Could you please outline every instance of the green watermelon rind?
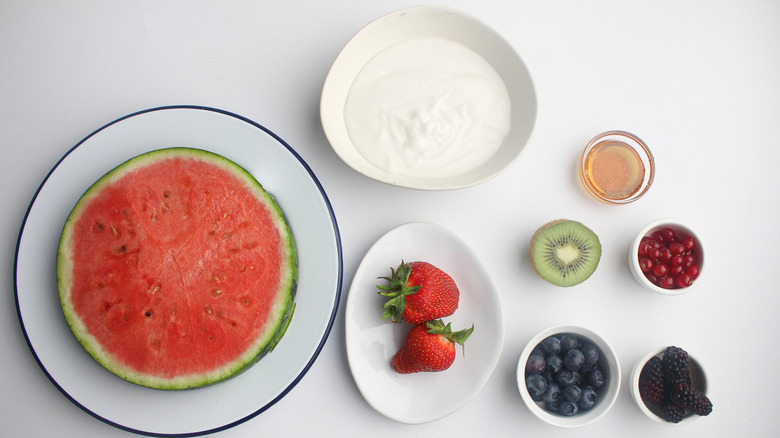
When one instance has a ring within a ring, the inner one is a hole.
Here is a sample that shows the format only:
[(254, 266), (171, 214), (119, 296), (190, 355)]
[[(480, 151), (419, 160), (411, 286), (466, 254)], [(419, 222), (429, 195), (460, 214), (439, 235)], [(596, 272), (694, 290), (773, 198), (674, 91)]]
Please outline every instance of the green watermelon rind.
[[(242, 167), (223, 156), (201, 149), (185, 147), (175, 147), (154, 150), (129, 159), (105, 174), (88, 188), (75, 205), (65, 222), (58, 247), (56, 268), (57, 284), (61, 307), (66, 321), (76, 339), (89, 354), (107, 370), (126, 381), (146, 387), (164, 390), (177, 390), (203, 387), (217, 383), (241, 374), (274, 349), (288, 328), (294, 312), (298, 270), (298, 258), (295, 240), (282, 211), (274, 199), (252, 175)], [(267, 328), (240, 358), (210, 373), (179, 376), (171, 379), (141, 374), (121, 363), (91, 335), (69, 301), (70, 289), (73, 280), (71, 273), (72, 261), (68, 250), (72, 235), (72, 226), (78, 219), (84, 208), (105, 187), (121, 178), (133, 169), (144, 166), (156, 160), (182, 156), (204, 160), (223, 167), (242, 180), (269, 209), (273, 213), (276, 227), (281, 232), (284, 245), (286, 266), (281, 267), (282, 279), (277, 302), (273, 307), (272, 314), (276, 315), (276, 320), (268, 323)]]

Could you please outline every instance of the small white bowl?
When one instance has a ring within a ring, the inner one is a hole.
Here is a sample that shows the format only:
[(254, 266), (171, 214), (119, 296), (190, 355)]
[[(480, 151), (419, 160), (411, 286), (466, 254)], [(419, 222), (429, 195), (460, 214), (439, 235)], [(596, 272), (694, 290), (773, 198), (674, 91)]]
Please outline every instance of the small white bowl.
[[(573, 325), (557, 325), (549, 328), (541, 332), (531, 339), (522, 352), (518, 362), (517, 371), (518, 388), (522, 399), (533, 414), (549, 424), (564, 428), (574, 428), (584, 426), (595, 422), (607, 413), (614, 404), (618, 396), (621, 380), (621, 372), (617, 355), (608, 342), (598, 334), (586, 328)], [(572, 333), (593, 343), (601, 352), (601, 362), (606, 378), (606, 385), (599, 390), (599, 400), (595, 406), (589, 410), (568, 417), (546, 411), (541, 404), (534, 401), (526, 388), (525, 371), (527, 361), (532, 352), (541, 341), (550, 336), (565, 333)]]
[[(638, 282), (647, 288), (658, 293), (666, 295), (681, 295), (690, 292), (694, 287), (700, 283), (705, 271), (705, 249), (700, 235), (695, 232), (692, 227), (683, 221), (671, 218), (654, 220), (639, 231), (631, 247), (628, 257), (629, 264), (632, 274)], [(645, 275), (640, 267), (638, 253), (641, 242), (644, 237), (649, 235), (665, 227), (669, 227), (676, 231), (681, 237), (691, 236), (695, 239), (697, 244), (696, 251), (696, 260), (695, 265), (700, 269), (697, 278), (686, 288), (666, 289), (658, 286), (651, 282)]]
[[(524, 152), (534, 129), (537, 109), (537, 100), (531, 76), (525, 65), (512, 46), (498, 33), (473, 17), (451, 8), (438, 6), (415, 6), (390, 13), (366, 25), (351, 38), (334, 61), (324, 83), (320, 103), (320, 115), (324, 133), (335, 152), (346, 164), (363, 175), (388, 184), (422, 190), (447, 190), (463, 188), (479, 184), (496, 176), (512, 166)], [(428, 38), (442, 39), (465, 46), (480, 55), (500, 76), (507, 90), (511, 107), (510, 130), (495, 153), (477, 167), (453, 175), (439, 176), (420, 173), (412, 176), (403, 176), (378, 167), (363, 156), (351, 139), (344, 113), (352, 85), (368, 62), (385, 49), (404, 41)]]
[[(634, 401), (641, 411), (649, 418), (664, 425), (675, 426), (687, 425), (701, 417), (691, 413), (678, 423), (672, 423), (664, 420), (661, 416), (659, 405), (651, 403), (645, 403), (640, 394), (639, 389), (639, 378), (643, 367), (650, 359), (656, 356), (662, 357), (667, 347), (663, 346), (653, 350), (639, 360), (632, 370), (630, 380), (630, 392)], [(689, 359), (689, 369), (692, 386), (707, 396), (710, 388), (706, 377), (707, 373), (701, 363), (688, 351)]]

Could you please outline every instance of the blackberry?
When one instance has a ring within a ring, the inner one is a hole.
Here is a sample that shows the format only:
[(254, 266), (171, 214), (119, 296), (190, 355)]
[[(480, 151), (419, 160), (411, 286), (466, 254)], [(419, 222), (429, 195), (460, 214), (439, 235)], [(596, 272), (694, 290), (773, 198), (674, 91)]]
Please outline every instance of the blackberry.
[(696, 389), (689, 386), (684, 386), (670, 395), (670, 401), (681, 408), (686, 409), (699, 415), (705, 416), (712, 412), (712, 403), (706, 396)]
[(674, 388), (680, 385), (685, 385), (690, 386), (690, 377), (688, 369), (688, 364), (689, 360), (688, 353), (684, 350), (678, 347), (670, 346), (664, 351), (662, 362), (662, 367), (665, 385), (667, 385), (666, 392), (672, 392)]
[(648, 402), (659, 404), (663, 398), (664, 394), (664, 375), (662, 367), (662, 359), (656, 356), (651, 359), (645, 364), (640, 373), (639, 382), (639, 389), (642, 399)]
[(674, 423), (678, 423), (684, 419), (686, 412), (685, 408), (683, 408), (673, 403), (668, 399), (663, 399), (660, 404), (661, 415), (664, 420), (668, 422)]

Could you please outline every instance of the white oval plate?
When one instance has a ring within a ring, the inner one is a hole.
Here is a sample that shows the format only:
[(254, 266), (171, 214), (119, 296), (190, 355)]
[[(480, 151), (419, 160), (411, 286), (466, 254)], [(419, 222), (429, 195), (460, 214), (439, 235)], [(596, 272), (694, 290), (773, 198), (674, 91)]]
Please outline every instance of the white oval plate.
[[(320, 104), (320, 114), (322, 126), (332, 148), (343, 161), (359, 173), (382, 182), (403, 187), (425, 190), (448, 190), (468, 187), (487, 181), (511, 167), (524, 153), (534, 130), (537, 113), (537, 99), (531, 75), (524, 63), (509, 42), (494, 30), (480, 21), (460, 11), (448, 7), (436, 6), (414, 6), (390, 13), (373, 21), (364, 27), (351, 38), (334, 61), (323, 85)], [(346, 126), (344, 110), (352, 84), (363, 68), (377, 53), (400, 42), (418, 38), (434, 38), (447, 40), (468, 47), (487, 61), (503, 79), (511, 101), (511, 128), (498, 151), (482, 165), (463, 174), (441, 178), (423, 176), (405, 177), (382, 170), (370, 163), (353, 144)]]
[[(468, 403), (483, 387), (495, 369), (503, 347), (504, 333), (503, 312), (499, 295), (490, 277), (477, 257), (458, 236), (438, 225), (421, 222), (411, 222), (390, 230), (370, 248), (357, 270), (348, 295), (345, 316), (346, 347), (349, 364), (356, 384), (367, 402), (380, 413), (400, 423), (417, 424), (433, 421), (453, 413)], [(397, 324), (381, 319), (384, 297), (378, 294), (376, 285), (382, 283), (377, 277), (390, 275), (390, 267), (396, 268), (402, 261), (426, 261), (442, 269), (454, 279), (461, 293), (459, 308), (452, 316), (442, 319), (451, 323), (454, 331), (475, 325), (475, 330), (465, 344), (465, 358), (462, 349), (458, 346), (455, 362), (448, 370), (433, 373), (399, 374), (391, 369), (392, 358), (403, 343), (411, 325), (406, 323)]]
[[(292, 148), (262, 126), (234, 114), (203, 107), (164, 107), (134, 113), (100, 128), (71, 149), (49, 173), (31, 202), (20, 231), (15, 262), (15, 291), (18, 316), (30, 349), (46, 375), (65, 396), (91, 415), (118, 428), (147, 435), (186, 436), (200, 435), (226, 429), (241, 423), (263, 412), (290, 391), (312, 365), (328, 336), (338, 307), (342, 278), (341, 244), (335, 217), (325, 193), (311, 170)], [(151, 150), (174, 146), (188, 146), (209, 150), (229, 158), (249, 171), (274, 197), (285, 214), (296, 241), (299, 259), (299, 273), (295, 314), (285, 335), (274, 351), (241, 375), (214, 385), (194, 390), (160, 391), (131, 384), (109, 373), (90, 357), (71, 333), (64, 319), (59, 303), (55, 274), (57, 246), (65, 219), (83, 192), (103, 174), (128, 159)]]

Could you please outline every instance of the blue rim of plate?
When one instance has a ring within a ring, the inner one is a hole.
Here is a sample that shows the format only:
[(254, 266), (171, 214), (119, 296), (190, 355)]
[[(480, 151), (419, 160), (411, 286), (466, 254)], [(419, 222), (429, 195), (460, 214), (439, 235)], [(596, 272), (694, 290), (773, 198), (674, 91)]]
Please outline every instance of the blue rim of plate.
[[(206, 106), (188, 105), (171, 105), (151, 108), (128, 114), (104, 125), (91, 133), (66, 152), (51, 169), (36, 190), (25, 213), (15, 246), (13, 279), (14, 285), (14, 298), (17, 316), (27, 345), (35, 360), (49, 380), (68, 400), (93, 417), (115, 428), (141, 435), (161, 437), (193, 437), (215, 433), (229, 429), (245, 422), (261, 414), (285, 396), (298, 384), (314, 363), (325, 344), (332, 329), (339, 306), (343, 277), (343, 259), (341, 239), (336, 218), (331, 204), (321, 184), (309, 166), (293, 148), (273, 132), (250, 119), (231, 112)], [(187, 109), (209, 111), (232, 117), (249, 124), (269, 135), (283, 146), (297, 159), (307, 172), (317, 187), (327, 207), (336, 239), (338, 274), (334, 304), (324, 333), (314, 353), (297, 377), (276, 397), (253, 412), (237, 420), (215, 428), (195, 432), (177, 433), (158, 433), (141, 430), (126, 426), (103, 417), (89, 409), (74, 398), (53, 378), (39, 358), (26, 331), (19, 303), (17, 281), (18, 259), (22, 237), (30, 212), (40, 192), (55, 170), (70, 154), (93, 136), (107, 128), (124, 120), (140, 115), (157, 111), (171, 110), (173, 109)]]

